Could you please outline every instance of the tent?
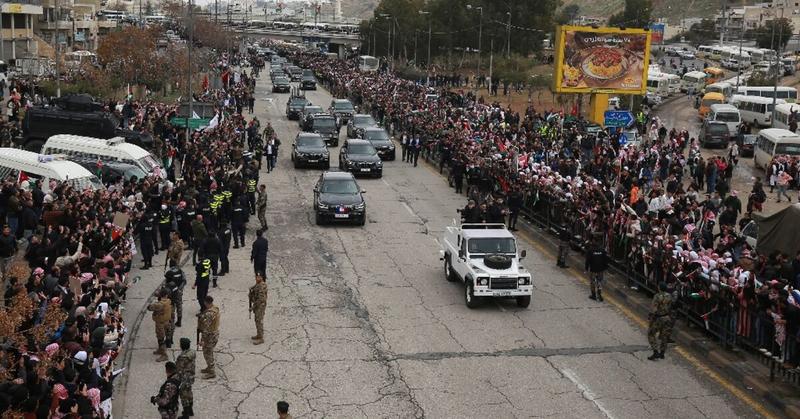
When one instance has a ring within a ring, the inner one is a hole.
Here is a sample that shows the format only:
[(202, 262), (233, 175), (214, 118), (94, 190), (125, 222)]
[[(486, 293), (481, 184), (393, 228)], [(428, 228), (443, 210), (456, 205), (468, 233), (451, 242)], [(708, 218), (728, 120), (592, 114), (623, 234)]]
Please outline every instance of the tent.
[(758, 227), (758, 239), (756, 247), (759, 254), (768, 255), (775, 251), (779, 251), (790, 256), (795, 255), (800, 249), (800, 212), (800, 203), (795, 203), (786, 208), (771, 215), (763, 217), (755, 216)]

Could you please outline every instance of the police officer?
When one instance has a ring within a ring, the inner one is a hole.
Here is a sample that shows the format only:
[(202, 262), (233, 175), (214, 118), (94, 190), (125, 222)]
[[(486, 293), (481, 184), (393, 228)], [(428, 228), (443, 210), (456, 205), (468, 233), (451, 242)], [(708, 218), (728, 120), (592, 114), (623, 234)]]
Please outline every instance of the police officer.
[(523, 195), (518, 186), (514, 186), (508, 198), (508, 211), (509, 209), (508, 226), (509, 230), (516, 231), (516, 226), (520, 211), (523, 205)]
[(208, 233), (205, 225), (203, 221), (203, 215), (198, 214), (195, 219), (191, 224), (192, 233), (194, 240), (194, 245), (193, 252), (192, 256), (193, 264), (196, 263), (196, 257), (198, 252), (202, 247), (206, 238), (208, 237)]
[(203, 310), (205, 297), (208, 295), (209, 283), (211, 279), (212, 270), (211, 265), (211, 260), (201, 257), (199, 262), (195, 265), (196, 274), (196, 278), (192, 288), (196, 290), (197, 299), (201, 309)]
[(181, 327), (182, 315), (182, 308), (183, 290), (186, 283), (185, 275), (178, 265), (178, 263), (170, 259), (169, 264), (169, 269), (164, 273), (165, 279), (164, 287), (169, 291), (174, 313), (176, 318), (175, 327)]
[(201, 371), (203, 374), (203, 379), (212, 379), (216, 377), (215, 370), (215, 363), (213, 351), (217, 343), (219, 334), (218, 334), (220, 319), (220, 313), (218, 307), (213, 305), (213, 298), (207, 295), (204, 299), (204, 303), (202, 311), (198, 315), (198, 333), (201, 337), (199, 343), (202, 348), (207, 367)]
[(170, 233), (172, 230), (172, 223), (173, 217), (171, 208), (166, 204), (162, 204), (158, 219), (160, 236), (161, 236), (161, 248), (158, 250), (167, 250), (169, 246), (170, 242)]
[(569, 252), (569, 248), (572, 236), (568, 225), (565, 223), (559, 227), (559, 238), (558, 251), (557, 266), (563, 268), (568, 268), (566, 262)]
[(213, 287), (216, 288), (217, 284), (218, 269), (219, 260), (222, 250), (222, 245), (217, 231), (212, 229), (209, 235), (204, 241), (201, 254), (201, 257), (210, 261), (213, 277)]
[(242, 247), (245, 245), (244, 239), (248, 208), (248, 201), (246, 196), (242, 194), (238, 196), (234, 199), (231, 221), (232, 232), (234, 244), (234, 250), (240, 247), (240, 242)]
[(157, 301), (150, 304), (146, 309), (153, 312), (152, 317), (155, 324), (155, 330), (157, 339), (158, 347), (152, 354), (159, 355), (155, 362), (162, 362), (167, 360), (166, 347), (167, 335), (171, 326), (172, 306), (169, 296), (169, 292), (163, 288), (159, 293), (159, 297)]
[(671, 307), (673, 303), (672, 297), (667, 291), (667, 286), (665, 282), (659, 282), (659, 291), (653, 298), (651, 311), (649, 317), (648, 341), (653, 351), (652, 355), (647, 358), (652, 361), (659, 359), (664, 359), (664, 354), (671, 335), (671, 326), (672, 322), (671, 315)]
[(608, 256), (602, 245), (601, 239), (596, 237), (586, 254), (585, 270), (590, 273), (590, 283), (591, 293), (589, 298), (594, 300), (603, 301), (602, 292), (602, 287), (603, 275), (608, 266)]
[(256, 335), (250, 338), (253, 340), (253, 344), (259, 345), (264, 343), (263, 336), (263, 320), (267, 303), (268, 291), (265, 279), (259, 272), (255, 276), (255, 285), (251, 286), (249, 290), (249, 299), (250, 309), (255, 315)]
[(219, 277), (229, 273), (229, 261), (228, 257), (230, 248), (231, 238), (231, 229), (225, 221), (221, 226), (221, 227), (218, 233), (218, 239), (221, 245), (220, 248), (220, 260), (221, 266), (220, 265)]
[(167, 378), (160, 388), (157, 396), (151, 396), (151, 403), (156, 405), (162, 419), (175, 419), (177, 414), (178, 406), (180, 382), (177, 376), (177, 368), (175, 363), (170, 361), (165, 364), (165, 369)]
[(261, 225), (261, 230), (267, 230), (268, 226), (265, 214), (267, 206), (267, 196), (266, 185), (262, 184), (259, 186), (258, 193), (257, 205), (258, 218)]
[(248, 178), (246, 187), (247, 197), (250, 212), (251, 216), (256, 214), (256, 195), (255, 197), (257, 182), (257, 178), (252, 175)]
[(154, 252), (153, 239), (155, 234), (154, 229), (153, 222), (155, 218), (151, 212), (146, 214), (139, 222), (136, 229), (140, 240), (140, 247), (144, 264), (141, 269), (145, 270), (152, 267), (152, 260)]
[(266, 273), (268, 249), (268, 243), (267, 239), (263, 237), (263, 231), (259, 229), (256, 233), (257, 238), (252, 247), (250, 260), (254, 265), (254, 270), (256, 274), (260, 274), (266, 278)]
[(176, 213), (176, 218), (178, 230), (180, 237), (187, 245), (189, 249), (193, 249), (194, 243), (191, 225), (196, 215), (196, 211), (193, 202), (180, 201)]
[(193, 396), (192, 387), (195, 379), (196, 359), (196, 352), (190, 348), (190, 340), (184, 337), (180, 339), (180, 344), (181, 352), (176, 358), (177, 376), (180, 382), (179, 394), (181, 404), (183, 408), (183, 413), (180, 419), (187, 419), (191, 416), (194, 416), (193, 411)]

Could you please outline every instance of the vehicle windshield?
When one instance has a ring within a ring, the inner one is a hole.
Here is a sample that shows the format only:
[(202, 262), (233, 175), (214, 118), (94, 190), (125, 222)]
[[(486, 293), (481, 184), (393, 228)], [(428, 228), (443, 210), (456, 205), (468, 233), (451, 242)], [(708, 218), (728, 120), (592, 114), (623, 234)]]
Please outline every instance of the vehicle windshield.
[(354, 109), (351, 103), (349, 102), (334, 102), (334, 104), (333, 108), (338, 111), (351, 111)]
[(512, 253), (516, 254), (515, 242), (513, 238), (475, 238), (468, 241), (468, 253), (473, 254)]
[(297, 138), (297, 145), (301, 147), (325, 147), (325, 144), (321, 137), (315, 135), (313, 136), (303, 136)]
[(147, 168), (150, 173), (160, 166), (153, 156), (149, 155), (137, 160), (140, 166)]
[(331, 128), (335, 128), (336, 122), (335, 124), (335, 119), (331, 118), (315, 118), (313, 123), (314, 129), (324, 128), (327, 129)]
[(715, 118), (717, 121), (726, 122), (739, 122), (739, 115), (736, 113), (718, 113)]
[(712, 134), (728, 134), (729, 130), (726, 124), (709, 124), (708, 127), (708, 132)]
[(389, 140), (388, 134), (383, 130), (373, 130), (375, 131), (369, 130), (371, 131), (367, 131), (366, 136), (365, 134), (366, 139), (371, 140), (369, 141), (384, 140)]
[(283, 83), (284, 84), (288, 83), (288, 79), (284, 77), (276, 77), (275, 80), (275, 84), (279, 84)]
[(296, 98), (298, 97), (290, 99), (290, 104), (292, 105), (301, 106), (305, 106), (308, 102), (308, 100), (304, 98)]
[(348, 146), (348, 150), (350, 154), (363, 155), (372, 155), (377, 154), (373, 146), (366, 144), (352, 144)]
[(135, 166), (131, 166), (124, 171), (124, 175), (126, 179), (130, 179), (133, 177), (135, 177), (140, 180), (146, 177), (147, 175), (146, 173), (139, 168)]
[(756, 141), (757, 136), (753, 135), (745, 135), (743, 139), (743, 143), (746, 144), (754, 144)]
[(800, 144), (778, 144), (775, 149), (774, 155), (800, 155)]
[(354, 124), (364, 126), (364, 125), (369, 126), (376, 125), (376, 124), (372, 116), (356, 116), (354, 119)]
[(346, 179), (340, 180), (325, 180), (322, 185), (321, 190), (322, 193), (339, 194), (355, 194), (359, 193), (358, 187), (354, 181)]
[(306, 106), (305, 108), (304, 106), (304, 111), (306, 114), (310, 114), (319, 113), (323, 112), (322, 108), (318, 106)]

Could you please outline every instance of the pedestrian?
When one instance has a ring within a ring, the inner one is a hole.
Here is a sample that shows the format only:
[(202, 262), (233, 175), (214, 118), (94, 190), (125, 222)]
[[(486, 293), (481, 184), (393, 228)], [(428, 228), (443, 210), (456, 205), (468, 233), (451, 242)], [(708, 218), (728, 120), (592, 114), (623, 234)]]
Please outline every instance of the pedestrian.
[(518, 219), (519, 214), (523, 205), (523, 196), (518, 186), (514, 186), (512, 190), (508, 199), (508, 209), (509, 213), (508, 222), (508, 226), (509, 230), (513, 231), (517, 231), (516, 226)]
[(268, 174), (274, 169), (275, 163), (275, 159), (277, 151), (277, 147), (275, 146), (274, 139), (269, 138), (265, 147), (265, 155), (267, 164), (267, 168)]
[(255, 317), (256, 335), (251, 338), (254, 345), (259, 345), (264, 343), (263, 334), (263, 321), (267, 304), (268, 290), (265, 279), (260, 273), (256, 273), (255, 278), (255, 285), (251, 286), (249, 290), (249, 301), (250, 309), (253, 313)]
[[(3, 275), (3, 280), (5, 280), (5, 274), (6, 270), (18, 250), (16, 238), (11, 232), (10, 226), (6, 224), (3, 228), (2, 234), (0, 234), (0, 271)], [(5, 284), (0, 281), (1, 288), (0, 286), (0, 291), (5, 292)]]
[(229, 272), (229, 259), (228, 259), (230, 247), (231, 239), (231, 229), (226, 222), (224, 220), (218, 233), (218, 239), (221, 245), (220, 258), (220, 267), (219, 276), (223, 276)]
[(156, 405), (162, 419), (176, 419), (178, 408), (180, 382), (177, 376), (177, 368), (174, 362), (170, 361), (165, 364), (165, 369), (167, 378), (160, 388), (157, 396), (152, 396), (150, 400), (152, 404)]
[(452, 168), (451, 174), (453, 181), (456, 193), (461, 195), (463, 188), (463, 181), (465, 169), (464, 163), (460, 160), (456, 160)]
[(649, 317), (648, 341), (653, 351), (652, 355), (647, 358), (653, 362), (658, 359), (664, 359), (664, 354), (671, 335), (671, 315), (672, 297), (667, 291), (667, 286), (665, 282), (659, 282), (659, 291), (653, 298), (651, 311)]
[(422, 145), (419, 136), (415, 136), (411, 143), (409, 147), (410, 147), (411, 157), (409, 162), (413, 161), (414, 167), (417, 167), (417, 164)]
[(197, 256), (198, 252), (202, 247), (206, 238), (208, 237), (208, 233), (206, 227), (204, 223), (202, 214), (197, 214), (195, 219), (192, 221), (191, 226), (192, 233), (194, 240), (194, 244), (192, 258), (193, 265), (197, 263)]
[(248, 206), (247, 201), (247, 197), (244, 195), (240, 195), (234, 200), (231, 219), (231, 227), (234, 244), (233, 248), (237, 250), (240, 246), (245, 247), (244, 239), (246, 227)]
[(177, 232), (173, 231), (169, 242), (170, 243), (169, 247), (167, 251), (167, 262), (164, 266), (174, 266), (170, 264), (173, 262), (175, 266), (179, 265), (181, 258), (185, 245)]
[(256, 274), (260, 274), (264, 277), (266, 277), (266, 273), (268, 250), (268, 240), (263, 235), (263, 231), (259, 229), (256, 233), (257, 238), (252, 246), (250, 261), (254, 264), (254, 270)]
[(216, 289), (219, 270), (219, 261), (222, 250), (222, 244), (219, 238), (218, 232), (214, 229), (211, 229), (208, 236), (204, 241), (202, 250), (201, 257), (210, 261), (213, 277), (212, 286)]
[(287, 402), (283, 401), (279, 401), (278, 403), (277, 401), (277, 409), (278, 419), (292, 419), (292, 417), (289, 413), (289, 405)]
[(180, 339), (180, 345), (181, 351), (176, 358), (177, 376), (180, 382), (179, 393), (180, 401), (183, 409), (183, 413), (180, 419), (187, 419), (191, 416), (194, 416), (193, 409), (193, 396), (192, 387), (195, 379), (196, 359), (196, 352), (190, 348), (190, 339), (185, 337)]
[(558, 251), (557, 266), (563, 268), (567, 268), (568, 266), (566, 261), (569, 253), (569, 248), (572, 236), (569, 226), (565, 223), (560, 226), (559, 231), (559, 238)]
[(175, 316), (175, 327), (181, 327), (182, 315), (182, 307), (183, 291), (186, 284), (186, 277), (176, 261), (170, 260), (169, 262), (170, 266), (163, 276), (165, 276), (164, 287), (169, 291), (173, 309)]
[(155, 329), (158, 347), (152, 354), (159, 355), (155, 362), (162, 362), (167, 360), (166, 347), (166, 338), (167, 332), (171, 325), (172, 305), (169, 296), (169, 292), (165, 289), (161, 289), (159, 292), (158, 300), (150, 304), (146, 309), (153, 312), (152, 317), (155, 324)]
[[(260, 184), (258, 191), (258, 197), (256, 205), (258, 214), (258, 218), (261, 225), (261, 230), (268, 230), (268, 226), (265, 214), (267, 205), (267, 198), (266, 185)], [(244, 246), (244, 242), (242, 240), (242, 246)]]
[(219, 331), (220, 313), (218, 307), (214, 306), (213, 301), (213, 297), (207, 295), (204, 300), (204, 308), (198, 315), (198, 324), (199, 346), (202, 347), (203, 355), (207, 365), (205, 369), (201, 370), (203, 379), (212, 379), (216, 377), (215, 370), (214, 349), (217, 343), (219, 335)]
[(161, 246), (158, 250), (164, 251), (168, 249), (170, 242), (170, 237), (172, 230), (172, 221), (173, 219), (172, 210), (167, 204), (162, 204), (161, 209), (159, 213), (159, 221), (158, 219), (159, 227), (158, 226), (161, 239)]
[(196, 289), (197, 300), (202, 311), (203, 310), (205, 298), (208, 294), (209, 285), (212, 271), (211, 266), (211, 260), (202, 258), (195, 266), (196, 272), (196, 279), (191, 288)]
[(602, 292), (602, 283), (604, 273), (608, 266), (608, 255), (602, 245), (601, 238), (595, 236), (589, 250), (586, 253), (585, 270), (589, 272), (590, 276), (590, 286), (591, 292), (589, 298), (594, 300), (603, 301)]
[(257, 178), (257, 173), (255, 176), (251, 176), (247, 181), (247, 198), (250, 215), (255, 215), (256, 211), (256, 186), (258, 181)]
[(785, 171), (780, 171), (777, 176), (776, 183), (778, 188), (777, 197), (777, 202), (780, 203), (781, 201), (781, 196), (784, 196), (790, 203), (792, 199), (788, 196), (787, 191), (790, 182), (793, 178)]
[(402, 149), (401, 157), (401, 161), (402, 161), (406, 162), (407, 160), (408, 148), (410, 141), (407, 134), (404, 133), (401, 138), (401, 151)]

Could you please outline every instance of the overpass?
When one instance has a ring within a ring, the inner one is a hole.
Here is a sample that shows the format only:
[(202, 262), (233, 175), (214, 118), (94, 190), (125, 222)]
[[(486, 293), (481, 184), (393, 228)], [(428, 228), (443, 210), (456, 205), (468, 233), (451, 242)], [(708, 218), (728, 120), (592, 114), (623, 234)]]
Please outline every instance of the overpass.
[(252, 39), (268, 39), (298, 42), (298, 43), (327, 44), (329, 52), (334, 52), (342, 55), (344, 50), (351, 47), (360, 47), (361, 43), (360, 36), (356, 34), (348, 34), (336, 32), (307, 31), (299, 30), (252, 29), (235, 29), (234, 32), (238, 35)]

